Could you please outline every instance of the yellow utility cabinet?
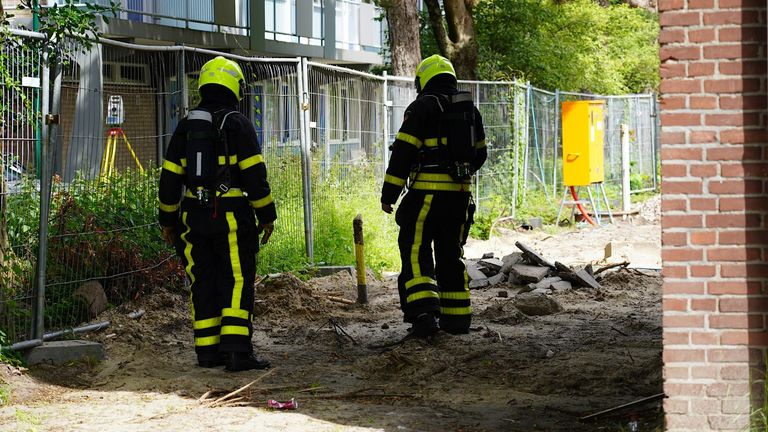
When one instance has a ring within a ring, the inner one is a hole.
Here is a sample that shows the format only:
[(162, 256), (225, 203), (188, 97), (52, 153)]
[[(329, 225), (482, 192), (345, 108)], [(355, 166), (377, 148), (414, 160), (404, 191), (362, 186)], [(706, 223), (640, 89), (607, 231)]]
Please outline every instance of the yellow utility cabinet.
[(590, 100), (582, 101), (563, 102), (562, 107), (563, 178), (565, 186), (585, 186), (595, 183), (604, 182), (604, 112), (605, 100)]

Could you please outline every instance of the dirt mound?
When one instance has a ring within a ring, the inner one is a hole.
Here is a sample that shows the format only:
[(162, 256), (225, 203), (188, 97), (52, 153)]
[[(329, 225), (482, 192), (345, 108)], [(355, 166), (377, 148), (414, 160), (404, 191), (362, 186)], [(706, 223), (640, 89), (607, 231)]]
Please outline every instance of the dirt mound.
[(505, 300), (491, 305), (477, 315), (477, 318), (481, 321), (486, 321), (498, 324), (515, 325), (532, 320), (516, 308), (511, 300)]
[(329, 301), (321, 296), (308, 284), (290, 273), (286, 273), (271, 277), (257, 286), (256, 295), (256, 302), (254, 308), (254, 316), (261, 319), (276, 320), (289, 319), (294, 322), (297, 318), (308, 320), (317, 320), (329, 316)]

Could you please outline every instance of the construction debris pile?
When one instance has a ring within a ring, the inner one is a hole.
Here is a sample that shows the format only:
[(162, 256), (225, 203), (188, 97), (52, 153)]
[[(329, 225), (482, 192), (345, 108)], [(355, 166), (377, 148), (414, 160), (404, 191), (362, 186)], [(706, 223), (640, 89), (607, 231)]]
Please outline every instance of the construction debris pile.
[[(597, 274), (609, 268), (626, 266), (630, 263), (611, 265), (595, 271), (590, 264), (583, 268), (575, 269), (556, 261), (552, 263), (524, 244), (517, 242), (515, 244), (521, 252), (514, 252), (499, 259), (488, 253), (479, 259), (468, 259), (466, 263), (469, 280), (469, 289), (480, 289), (494, 287), (514, 287), (516, 291), (514, 302), (515, 307), (526, 315), (547, 315), (563, 310), (562, 306), (548, 295), (581, 287), (601, 289)], [(508, 297), (509, 293), (505, 290), (497, 292), (499, 297)]]

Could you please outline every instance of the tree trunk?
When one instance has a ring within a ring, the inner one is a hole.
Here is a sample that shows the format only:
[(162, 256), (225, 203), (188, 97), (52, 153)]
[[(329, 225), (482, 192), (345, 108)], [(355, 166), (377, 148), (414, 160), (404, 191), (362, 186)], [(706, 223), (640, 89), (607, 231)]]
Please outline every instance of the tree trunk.
[(415, 0), (388, 0), (380, 3), (386, 12), (389, 37), (389, 46), (391, 55), (392, 73), (397, 76), (414, 76), (416, 68), (420, 62), (420, 51), (419, 16)]
[(477, 65), (477, 53), (478, 49), (472, 14), (472, 10), (477, 0), (444, 0), (445, 20), (438, 0), (425, 0), (428, 10), (431, 26), (442, 55), (448, 58), (452, 63), (459, 79), (477, 79), (476, 71)]

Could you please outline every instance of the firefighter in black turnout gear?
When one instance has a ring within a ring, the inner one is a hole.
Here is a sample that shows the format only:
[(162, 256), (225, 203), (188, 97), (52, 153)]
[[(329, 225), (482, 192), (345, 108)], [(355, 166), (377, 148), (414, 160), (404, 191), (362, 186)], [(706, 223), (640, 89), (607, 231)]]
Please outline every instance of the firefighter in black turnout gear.
[(400, 229), (398, 241), (402, 265), (398, 281), (401, 307), (404, 313), (404, 321), (413, 324), (412, 334), (419, 337), (430, 337), (440, 329), (453, 334), (468, 333), (471, 322), (470, 294), (466, 270), (462, 261), (463, 249), (475, 209), (471, 194), (472, 176), (486, 160), (485, 136), (481, 117), (469, 93), (458, 91), (455, 71), (448, 59), (434, 54), (422, 61), (416, 71), (417, 98), (406, 110), (404, 120), (394, 143), (382, 190), (381, 202), (383, 211), (390, 214), (403, 188), (407, 186), (407, 193), (399, 204), (395, 217)]
[(259, 235), (263, 233), (261, 244), (267, 243), (272, 232), (276, 212), (267, 180), (266, 169), (254, 126), (236, 107), (244, 92), (244, 76), (238, 64), (223, 57), (217, 57), (203, 65), (199, 76), (200, 105), (180, 121), (170, 141), (162, 167), (159, 188), (159, 219), (165, 240), (174, 245), (183, 262), (190, 283), (195, 347), (199, 367), (223, 366), (230, 371), (269, 368), (269, 362), (256, 356), (251, 343), (256, 257), (259, 246)]

